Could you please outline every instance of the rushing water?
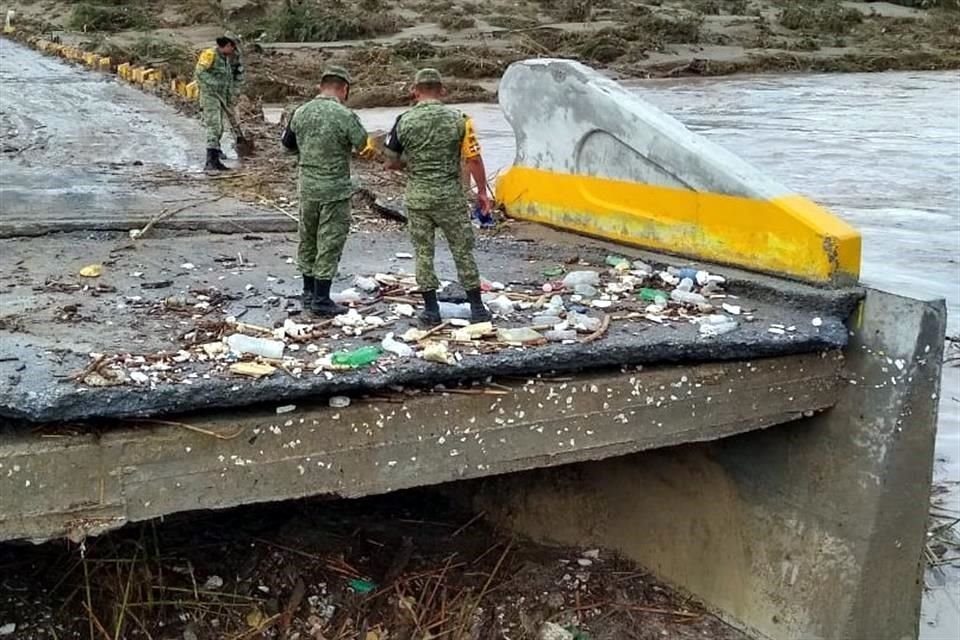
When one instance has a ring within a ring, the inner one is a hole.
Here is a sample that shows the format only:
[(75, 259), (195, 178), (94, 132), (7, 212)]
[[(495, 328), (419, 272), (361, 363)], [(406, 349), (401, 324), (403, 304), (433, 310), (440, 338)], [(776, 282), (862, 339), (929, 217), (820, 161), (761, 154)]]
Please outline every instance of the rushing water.
[[(794, 189), (828, 206), (863, 233), (862, 280), (869, 285), (918, 298), (946, 298), (949, 312), (948, 334), (960, 335), (960, 73), (919, 73), (761, 76), (721, 79), (643, 82), (634, 86), (637, 93), (715, 142), (721, 144)], [(944, 370), (938, 434), (936, 480), (952, 489), (948, 507), (960, 513), (960, 370), (950, 366)], [(960, 636), (960, 568), (952, 567), (943, 575), (929, 575), (921, 638), (925, 640), (954, 640)], [(475, 118), (491, 176), (513, 162), (514, 134), (496, 105), (467, 105), (462, 107)], [(389, 129), (399, 109), (366, 110), (361, 117), (370, 128)]]

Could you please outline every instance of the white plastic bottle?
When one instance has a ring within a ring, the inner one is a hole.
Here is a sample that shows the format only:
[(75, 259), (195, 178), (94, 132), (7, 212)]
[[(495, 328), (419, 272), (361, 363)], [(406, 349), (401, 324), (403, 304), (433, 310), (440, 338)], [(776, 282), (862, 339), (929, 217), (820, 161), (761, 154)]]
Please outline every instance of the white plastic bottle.
[(279, 341), (253, 337), (238, 333), (230, 335), (227, 339), (227, 344), (232, 352), (239, 354), (251, 354), (272, 359), (281, 359), (285, 348), (285, 344)]

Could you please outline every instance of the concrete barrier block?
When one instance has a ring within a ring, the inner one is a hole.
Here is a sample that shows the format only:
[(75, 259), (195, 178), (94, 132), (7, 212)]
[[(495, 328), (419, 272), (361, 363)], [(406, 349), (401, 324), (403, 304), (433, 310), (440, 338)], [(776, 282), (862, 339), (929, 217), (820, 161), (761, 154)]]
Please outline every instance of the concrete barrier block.
[(112, 67), (112, 61), (110, 57), (98, 57), (97, 68), (102, 71), (107, 72), (111, 71)]
[(191, 100), (199, 100), (199, 85), (194, 81), (189, 83), (186, 87), (186, 97)]
[(589, 67), (568, 60), (544, 59), (519, 62), (509, 67), (500, 84), (499, 100), (517, 138), (516, 164), (497, 181), (497, 196), (512, 216), (638, 246), (818, 283), (846, 285), (858, 280), (860, 261), (860, 236), (857, 231), (810, 200), (787, 189), (731, 153), (687, 129), (681, 123)]

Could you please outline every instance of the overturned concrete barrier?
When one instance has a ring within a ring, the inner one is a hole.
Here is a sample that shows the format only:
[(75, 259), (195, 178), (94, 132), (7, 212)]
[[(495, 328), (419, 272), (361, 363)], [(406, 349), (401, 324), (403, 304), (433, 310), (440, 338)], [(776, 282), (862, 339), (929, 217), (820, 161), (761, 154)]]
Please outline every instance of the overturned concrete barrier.
[(734, 155), (685, 128), (679, 122), (588, 67), (571, 61), (546, 59), (517, 62), (507, 70), (500, 87), (500, 103), (517, 137), (516, 163), (499, 179), (496, 193), (510, 215), (611, 240), (823, 284), (849, 284), (857, 280), (860, 263), (860, 234), (813, 202), (786, 189)]

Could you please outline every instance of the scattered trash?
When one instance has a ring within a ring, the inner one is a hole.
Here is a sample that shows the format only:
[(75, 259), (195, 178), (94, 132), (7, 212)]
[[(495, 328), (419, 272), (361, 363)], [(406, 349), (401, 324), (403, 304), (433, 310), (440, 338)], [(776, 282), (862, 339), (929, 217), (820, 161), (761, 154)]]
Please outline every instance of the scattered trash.
[(575, 312), (570, 312), (567, 317), (568, 323), (577, 331), (583, 333), (591, 333), (598, 330), (602, 324), (601, 319)]
[(487, 229), (495, 227), (496, 223), (492, 211), (484, 211), (479, 204), (474, 206), (471, 215), (471, 219), (480, 229)]
[(367, 293), (372, 293), (379, 289), (379, 284), (376, 279), (357, 275), (355, 279), (354, 284), (355, 288)]
[(468, 324), (467, 326), (460, 328), (453, 332), (453, 340), (466, 342), (484, 337), (494, 333), (494, 329), (491, 322), (484, 322), (480, 323)]
[(229, 370), (233, 373), (239, 375), (256, 378), (268, 377), (276, 371), (276, 368), (270, 365), (251, 362), (240, 362), (229, 365)]
[(653, 302), (661, 306), (665, 306), (668, 300), (668, 294), (661, 290), (646, 288), (640, 290), (639, 299), (643, 301)]
[(573, 290), (575, 294), (588, 298), (591, 298), (597, 295), (597, 289), (592, 285), (588, 283), (578, 283), (574, 285)]
[(376, 588), (376, 584), (367, 580), (357, 579), (351, 579), (348, 583), (351, 589), (360, 594), (367, 594), (373, 592)]
[(628, 259), (624, 257), (615, 255), (608, 255), (605, 260), (605, 264), (611, 267), (619, 269), (621, 268), (625, 270), (630, 268), (630, 263)]
[(554, 278), (558, 278), (564, 274), (566, 269), (561, 265), (557, 265), (546, 269), (542, 272), (543, 277), (550, 279)]
[(426, 344), (420, 358), (429, 361), (444, 364), (454, 364), (455, 361), (449, 351), (446, 343), (440, 342), (432, 342)]
[(735, 330), (738, 326), (737, 322), (728, 316), (717, 314), (704, 317), (700, 320), (699, 333), (704, 336), (713, 337), (725, 334)]
[(586, 550), (582, 553), (582, 557), (594, 560), (598, 560), (600, 556), (600, 549), (589, 549), (591, 550)]
[(427, 331), (416, 328), (410, 328), (401, 336), (401, 340), (407, 343), (414, 343), (419, 341), (427, 335)]
[(766, 330), (770, 333), (777, 335), (784, 335), (786, 332), (784, 328), (776, 327), (771, 327)]
[(819, 317), (814, 317), (811, 322), (814, 327), (821, 327), (823, 323), (822, 319)]
[(351, 402), (350, 398), (346, 396), (333, 396), (329, 398), (328, 403), (331, 408), (338, 408), (342, 409), (350, 406)]
[(288, 413), (294, 412), (296, 409), (296, 405), (286, 405), (280, 406), (276, 408), (276, 415), (282, 415)]
[(250, 354), (272, 359), (281, 359), (286, 345), (280, 341), (248, 336), (240, 333), (231, 334), (227, 339), (227, 344), (231, 351), (237, 354)]
[(538, 640), (575, 640), (574, 634), (557, 624), (549, 621), (543, 623), (538, 636)]
[[(513, 312), (515, 308), (514, 306), (514, 302), (504, 295), (501, 295), (491, 300), (486, 301), (486, 304), (491, 312), (497, 315), (505, 316)], [(467, 305), (468, 311), (469, 309), (469, 305)]]
[(598, 299), (591, 302), (591, 306), (596, 308), (605, 309), (611, 307), (613, 303), (611, 300)]
[(695, 305), (704, 305), (708, 303), (705, 297), (697, 293), (676, 289), (671, 292), (671, 300), (682, 304)]
[(201, 348), (208, 357), (214, 357), (223, 354), (227, 351), (227, 347), (221, 342), (213, 342), (209, 343), (201, 344)]
[(600, 277), (598, 273), (594, 271), (574, 271), (567, 274), (563, 279), (563, 283), (565, 287), (572, 289), (579, 284), (585, 284), (594, 286), (600, 283)]
[(288, 317), (284, 322), (280, 337), (286, 336), (295, 339), (302, 339), (308, 337), (313, 331), (313, 326), (311, 325), (299, 324)]
[(539, 315), (533, 317), (532, 322), (534, 326), (547, 327), (553, 327), (562, 322), (562, 319), (556, 315)]
[(222, 588), (224, 584), (223, 580), (220, 576), (212, 575), (205, 582), (203, 586), (204, 590), (214, 590)]
[(102, 276), (103, 271), (103, 266), (99, 264), (93, 264), (84, 267), (80, 269), (79, 274), (80, 276), (88, 278), (94, 278)]
[(502, 328), (497, 331), (497, 338), (502, 341), (513, 344), (523, 344), (544, 341), (544, 336), (538, 332), (528, 327), (521, 327), (519, 328)]
[(573, 329), (569, 329), (557, 330), (555, 329), (547, 331), (543, 334), (544, 338), (552, 342), (566, 342), (575, 341), (577, 338), (577, 331)]
[(440, 302), (439, 307), (441, 318), (446, 319), (469, 319), (471, 315), (470, 307), (468, 303), (463, 303), (459, 304), (447, 302)]
[(414, 356), (415, 352), (410, 346), (394, 339), (394, 333), (391, 332), (386, 334), (381, 343), (381, 348), (385, 351), (404, 358)]
[(342, 291), (331, 293), (331, 299), (335, 302), (341, 304), (348, 304), (359, 303), (362, 299), (362, 295), (354, 288), (349, 288)]
[(374, 363), (382, 355), (383, 351), (380, 347), (372, 346), (366, 346), (350, 351), (343, 351), (335, 353), (331, 356), (331, 363), (338, 366), (346, 366), (356, 368), (368, 366)]
[(579, 566), (586, 567), (592, 566), (593, 562), (591, 559), (582, 557), (577, 559), (577, 563)]
[(195, 265), (194, 264), (189, 262), (185, 262), (180, 265), (180, 268), (183, 269), (187, 270), (191, 270), (195, 269)]
[(399, 303), (391, 306), (391, 311), (397, 315), (403, 317), (411, 317), (415, 314), (415, 309), (412, 305), (404, 303)]
[(722, 303), (722, 309), (728, 313), (732, 315), (741, 315), (741, 307), (737, 305), (734, 305), (726, 303)]
[(414, 256), (410, 253), (406, 252), (397, 252), (395, 255), (396, 258), (401, 259), (412, 259), (413, 257)]

